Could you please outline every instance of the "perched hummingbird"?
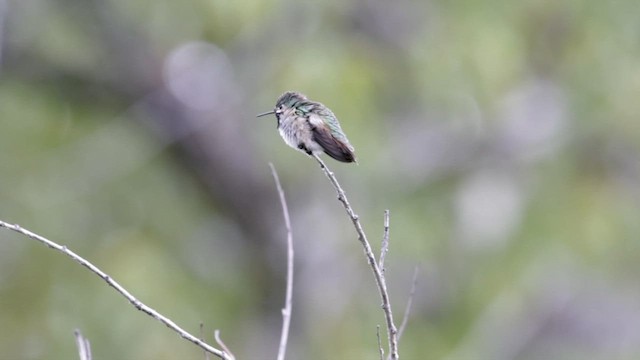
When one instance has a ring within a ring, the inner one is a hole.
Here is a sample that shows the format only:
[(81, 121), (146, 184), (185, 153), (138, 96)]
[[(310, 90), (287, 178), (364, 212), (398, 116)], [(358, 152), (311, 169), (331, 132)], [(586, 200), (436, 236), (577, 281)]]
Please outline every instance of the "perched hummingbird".
[(347, 163), (356, 161), (354, 151), (332, 111), (321, 103), (309, 100), (305, 95), (295, 92), (286, 92), (278, 98), (274, 110), (257, 115), (259, 117), (275, 113), (277, 120), (277, 127), (281, 136), (288, 145), (309, 155), (316, 155), (323, 152), (336, 160)]

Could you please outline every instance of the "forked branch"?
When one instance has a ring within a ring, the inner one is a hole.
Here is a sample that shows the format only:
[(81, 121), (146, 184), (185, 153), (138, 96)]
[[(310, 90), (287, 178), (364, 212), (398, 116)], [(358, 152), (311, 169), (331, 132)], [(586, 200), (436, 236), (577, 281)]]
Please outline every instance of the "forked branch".
[(398, 332), (394, 323), (392, 311), (384, 274), (376, 261), (375, 256), (365, 234), (358, 217), (352, 208), (342, 188), (333, 173), (327, 167), (323, 161), (319, 156), (314, 154), (313, 156), (319, 164), (321, 168), (332, 184), (338, 195), (338, 199), (342, 204), (351, 220), (357, 233), (360, 242), (364, 249), (365, 255), (374, 275), (374, 278), (377, 285), (382, 302), (382, 307), (385, 317), (388, 336), (389, 350), (389, 355), (392, 360), (399, 359), (398, 348)]

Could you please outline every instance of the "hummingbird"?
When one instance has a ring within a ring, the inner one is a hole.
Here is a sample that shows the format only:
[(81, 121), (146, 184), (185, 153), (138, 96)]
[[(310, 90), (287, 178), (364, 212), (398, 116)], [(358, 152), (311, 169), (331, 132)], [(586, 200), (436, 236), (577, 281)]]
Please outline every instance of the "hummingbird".
[(278, 98), (274, 110), (257, 115), (259, 117), (271, 114), (275, 114), (277, 121), (277, 129), (287, 145), (311, 156), (325, 153), (335, 160), (348, 163), (356, 161), (354, 150), (340, 126), (336, 117), (330, 109), (321, 103), (309, 100), (305, 95), (297, 92), (286, 92)]

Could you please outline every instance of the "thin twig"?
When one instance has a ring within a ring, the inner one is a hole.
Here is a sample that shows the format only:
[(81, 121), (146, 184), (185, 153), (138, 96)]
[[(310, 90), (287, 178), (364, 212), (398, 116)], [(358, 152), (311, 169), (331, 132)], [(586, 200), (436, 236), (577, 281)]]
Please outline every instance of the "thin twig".
[[(201, 321), (199, 326), (200, 330), (200, 340), (203, 341), (204, 341), (204, 325)], [(204, 351), (204, 354), (205, 360), (210, 360), (209, 355), (210, 354), (206, 351)]]
[(220, 332), (217, 328), (215, 331), (214, 329), (214, 337), (217, 343), (224, 351), (229, 356), (229, 360), (235, 360), (235, 356), (233, 354), (222, 340), (220, 336)]
[(380, 358), (380, 360), (384, 360), (384, 350), (381, 343), (380, 332), (380, 326), (378, 325), (376, 325), (376, 330), (377, 340)]
[(390, 358), (394, 360), (399, 358), (398, 350), (397, 329), (393, 320), (393, 316), (386, 284), (386, 280), (377, 263), (371, 247), (360, 223), (359, 218), (352, 209), (344, 192), (333, 173), (327, 167), (318, 155), (312, 154), (334, 187), (338, 194), (338, 199), (343, 205), (353, 224), (358, 235), (358, 239), (362, 245), (369, 264), (372, 269), (382, 302), (382, 306), (385, 316), (388, 338)]
[(288, 208), (284, 193), (275, 168), (273, 164), (269, 163), (277, 188), (283, 213), (287, 235), (287, 281), (286, 288), (285, 305), (282, 311), (283, 320), (279, 350), (277, 356), (277, 360), (284, 360), (288, 341), (288, 337), (291, 317), (292, 305), (293, 278), (294, 272), (294, 254), (292, 232)]
[(383, 238), (382, 240), (379, 261), (379, 267), (382, 273), (386, 272), (384, 264), (386, 255), (388, 251), (389, 245), (389, 234), (390, 224), (389, 226), (390, 219), (390, 215), (389, 210), (384, 210), (384, 227)]
[(400, 340), (406, 328), (411, 310), (413, 299), (417, 286), (417, 282), (419, 271), (419, 267), (416, 265), (414, 269), (412, 283), (404, 314), (403, 319), (398, 332), (398, 341)]
[(76, 343), (78, 349), (80, 360), (92, 360), (91, 348), (89, 340), (84, 337), (78, 328), (74, 332)]
[(203, 349), (217, 356), (222, 359), (230, 360), (229, 354), (213, 347), (184, 330), (168, 318), (162, 315), (155, 310), (146, 305), (136, 298), (112, 278), (90, 262), (68, 249), (65, 245), (60, 245), (44, 237), (27, 230), (16, 224), (11, 224), (0, 220), (0, 226), (24, 235), (30, 238), (40, 242), (52, 249), (56, 250), (71, 258), (104, 280), (110, 286), (127, 299), (135, 308), (159, 321), (185, 339), (193, 343)]

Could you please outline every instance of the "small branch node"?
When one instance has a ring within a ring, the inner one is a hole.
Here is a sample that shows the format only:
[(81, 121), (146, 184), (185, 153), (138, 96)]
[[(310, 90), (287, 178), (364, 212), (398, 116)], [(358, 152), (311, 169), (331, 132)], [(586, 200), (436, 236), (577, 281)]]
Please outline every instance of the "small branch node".
[(142, 303), (138, 300), (134, 300), (132, 303), (136, 309), (141, 310), (143, 306), (142, 307)]

